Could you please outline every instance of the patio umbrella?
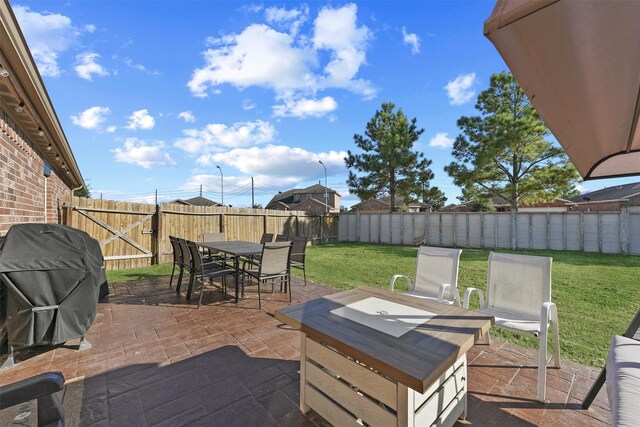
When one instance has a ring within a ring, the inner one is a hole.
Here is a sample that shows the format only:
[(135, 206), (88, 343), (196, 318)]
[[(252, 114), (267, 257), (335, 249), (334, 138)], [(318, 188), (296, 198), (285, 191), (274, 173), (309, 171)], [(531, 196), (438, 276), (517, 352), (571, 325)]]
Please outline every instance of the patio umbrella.
[(506, 0), (498, 0), (492, 14), (484, 23), (484, 33), (495, 46), (536, 109), (585, 180), (635, 175), (640, 173), (640, 130), (637, 125), (640, 109), (640, 3), (636, 1)]

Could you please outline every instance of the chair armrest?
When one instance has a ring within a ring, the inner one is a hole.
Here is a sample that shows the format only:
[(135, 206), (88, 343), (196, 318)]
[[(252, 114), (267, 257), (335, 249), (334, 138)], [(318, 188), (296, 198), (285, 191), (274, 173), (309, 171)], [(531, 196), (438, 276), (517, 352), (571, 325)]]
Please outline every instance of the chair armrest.
[(445, 296), (444, 296), (447, 289), (449, 289), (450, 290), (449, 295), (449, 299), (454, 301), (454, 304), (455, 302), (459, 308), (460, 306), (460, 300), (458, 291), (457, 287), (447, 283), (445, 283), (440, 286), (439, 295), (439, 301), (444, 302), (445, 300)]
[(414, 287), (410, 277), (403, 275), (394, 275), (391, 280), (390, 283), (390, 291), (394, 291), (395, 283), (398, 278), (402, 278), (405, 279), (408, 285), (409, 290), (412, 290)]
[(59, 372), (47, 372), (17, 382), (0, 387), (0, 409), (4, 409), (15, 405), (35, 399), (39, 399), (50, 395), (64, 389), (64, 376)]
[(552, 302), (546, 302), (542, 304), (541, 311), (541, 327), (543, 326), (546, 328), (550, 323), (557, 324), (558, 323), (557, 310), (556, 304)]
[(485, 308), (485, 302), (484, 295), (481, 289), (470, 287), (465, 290), (465, 292), (463, 302), (463, 308), (468, 309), (469, 307), (469, 301), (471, 296), (474, 291), (478, 294), (480, 308)]
[[(451, 284), (446, 283), (442, 283), (444, 284), (441, 284), (438, 297), (439, 301), (444, 301), (444, 295), (445, 291), (449, 288), (451, 288)], [(450, 296), (452, 293), (453, 292), (450, 292)]]
[(261, 264), (260, 263), (251, 258), (247, 258), (243, 260), (241, 271), (242, 270), (246, 270), (246, 265), (249, 264), (252, 266), (257, 267)]

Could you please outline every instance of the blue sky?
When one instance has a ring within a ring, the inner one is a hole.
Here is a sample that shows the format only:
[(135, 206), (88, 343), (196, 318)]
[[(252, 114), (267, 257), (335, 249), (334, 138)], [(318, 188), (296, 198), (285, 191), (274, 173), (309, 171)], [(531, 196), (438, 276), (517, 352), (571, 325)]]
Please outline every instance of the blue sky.
[[(442, 188), (451, 204), (460, 193), (442, 168), (451, 161), (451, 145), (458, 132), (456, 121), (461, 115), (473, 115), (476, 95), (487, 87), (490, 75), (507, 67), (481, 30), (493, 7), (494, 1), (369, 1), (353, 3), (329, 2), (111, 1), (14, 1), (12, 5), (35, 59), (84, 178), (92, 189), (93, 197), (152, 202), (156, 188), (161, 200), (194, 197), (202, 184), (205, 196), (220, 202), (220, 167), (224, 175), (224, 202), (237, 207), (251, 205), (251, 176), (255, 183), (255, 202), (264, 205), (279, 191), (325, 182), (321, 159), (327, 167), (328, 185), (342, 195), (341, 203), (347, 207), (359, 201), (347, 191), (344, 161), (346, 150), (354, 150), (353, 133), (363, 133), (366, 124), (383, 102), (393, 102), (425, 130), (416, 148), (431, 160), (435, 178), (431, 184)], [(582, 188), (592, 190), (633, 180), (588, 181)]]

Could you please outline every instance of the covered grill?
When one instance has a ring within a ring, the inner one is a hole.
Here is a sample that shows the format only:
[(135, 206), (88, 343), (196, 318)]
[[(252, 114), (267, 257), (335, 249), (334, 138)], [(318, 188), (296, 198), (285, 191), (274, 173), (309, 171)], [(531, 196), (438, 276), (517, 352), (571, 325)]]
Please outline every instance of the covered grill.
[(101, 285), (106, 289), (106, 277), (103, 267), (103, 256), (98, 242), (82, 231), (62, 225), (42, 224), (19, 224), (11, 227), (0, 247), (0, 278), (7, 288), (6, 307), (8, 341), (10, 348), (43, 345), (56, 345), (75, 338), (82, 337), (94, 321)]

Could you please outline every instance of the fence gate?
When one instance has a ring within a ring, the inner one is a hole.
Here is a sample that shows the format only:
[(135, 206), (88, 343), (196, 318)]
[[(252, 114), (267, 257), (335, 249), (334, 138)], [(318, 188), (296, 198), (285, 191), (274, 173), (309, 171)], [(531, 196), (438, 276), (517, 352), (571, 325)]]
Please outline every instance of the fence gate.
[(147, 265), (151, 264), (154, 256), (155, 240), (155, 211), (154, 206), (110, 201), (95, 207), (91, 199), (81, 200), (80, 206), (73, 206), (73, 212), (67, 220), (67, 224), (85, 231), (99, 241), (105, 260), (111, 264), (116, 263), (117, 267), (113, 265), (110, 267), (123, 268), (128, 268)]

